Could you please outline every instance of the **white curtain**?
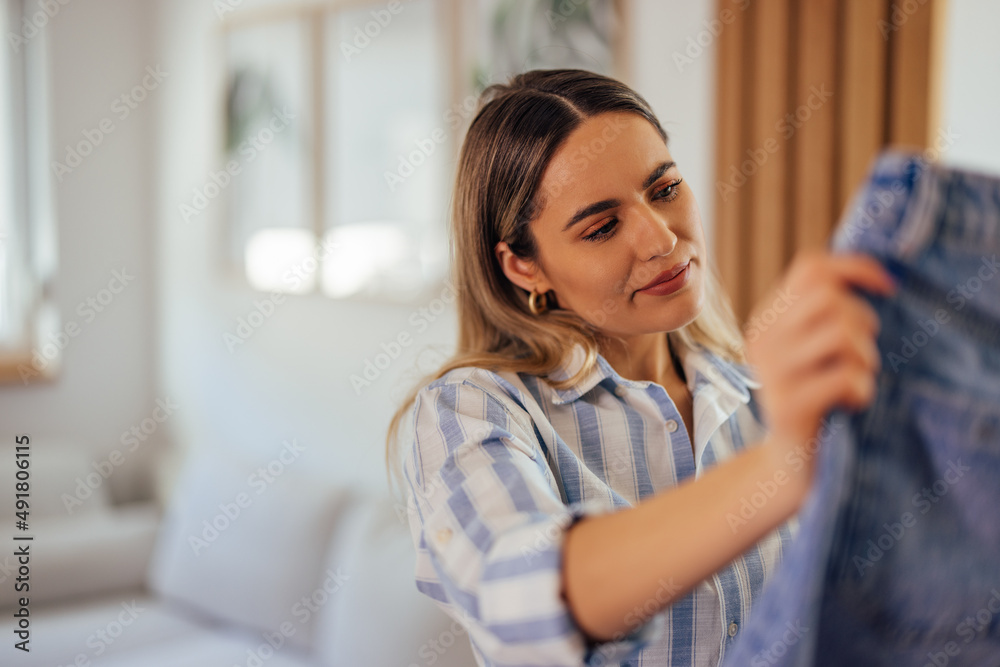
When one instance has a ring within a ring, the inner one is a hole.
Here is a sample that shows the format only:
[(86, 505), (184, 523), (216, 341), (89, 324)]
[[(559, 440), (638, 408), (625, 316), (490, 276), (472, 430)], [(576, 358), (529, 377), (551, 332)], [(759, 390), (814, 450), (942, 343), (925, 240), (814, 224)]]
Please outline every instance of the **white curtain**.
[(32, 23), (33, 15), (22, 0), (0, 0), (0, 33), (7, 43), (0, 49), (0, 352), (18, 353), (31, 348), (38, 336), (38, 318), (52, 309), (43, 302), (44, 290), (54, 276), (58, 264), (50, 154), (49, 85), (45, 26), (37, 27)]

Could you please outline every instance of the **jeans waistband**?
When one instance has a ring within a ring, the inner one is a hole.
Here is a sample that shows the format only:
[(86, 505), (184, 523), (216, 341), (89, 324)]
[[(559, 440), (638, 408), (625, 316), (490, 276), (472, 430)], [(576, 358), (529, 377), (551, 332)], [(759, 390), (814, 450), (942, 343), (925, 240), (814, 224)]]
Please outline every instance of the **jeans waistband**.
[[(947, 166), (925, 160), (921, 154), (897, 150), (886, 150), (873, 163), (865, 185), (855, 196), (838, 228), (830, 246), (835, 250), (850, 247), (864, 247), (874, 254), (902, 259), (917, 259), (931, 244), (942, 244), (980, 253), (1000, 253), (1000, 177), (991, 174)], [(858, 242), (859, 235), (864, 237), (863, 242)]]

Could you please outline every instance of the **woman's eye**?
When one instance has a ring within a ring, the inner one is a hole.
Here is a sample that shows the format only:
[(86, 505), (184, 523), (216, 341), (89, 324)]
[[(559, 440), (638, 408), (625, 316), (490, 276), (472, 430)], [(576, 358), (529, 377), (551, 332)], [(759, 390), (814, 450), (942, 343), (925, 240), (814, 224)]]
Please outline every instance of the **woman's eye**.
[[(616, 227), (618, 222), (616, 218), (612, 218), (610, 221), (590, 234), (583, 238), (588, 241), (599, 241), (609, 238), (613, 235), (613, 231)], [(673, 201), (679, 194), (677, 187), (684, 179), (678, 179), (668, 184), (659, 190), (654, 194), (654, 198), (663, 201)]]
[[(664, 200), (670, 201), (680, 194), (678, 189), (677, 191), (677, 186), (681, 183), (683, 179), (680, 179), (668, 184), (657, 192), (654, 197)], [(666, 195), (662, 196), (664, 192)]]
[[(617, 219), (612, 218), (609, 222), (598, 229), (594, 232), (584, 238), (589, 241), (598, 241), (610, 237), (612, 234), (613, 225), (617, 225)], [(602, 230), (607, 230), (606, 232), (602, 233)]]

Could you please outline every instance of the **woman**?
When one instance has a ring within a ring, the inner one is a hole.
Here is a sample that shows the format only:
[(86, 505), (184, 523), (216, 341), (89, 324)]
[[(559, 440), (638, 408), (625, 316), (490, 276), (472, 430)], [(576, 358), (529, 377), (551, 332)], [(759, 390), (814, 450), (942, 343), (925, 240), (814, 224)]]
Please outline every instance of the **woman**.
[(812, 479), (814, 442), (825, 414), (837, 405), (857, 409), (870, 403), (879, 362), (875, 344), (878, 319), (852, 288), (890, 292), (892, 279), (870, 258), (801, 252), (753, 316), (763, 315), (745, 343), (707, 254), (697, 203), (667, 147), (667, 136), (644, 99), (619, 81), (581, 70), (530, 71), (485, 89), (461, 149), (453, 206), (454, 277), (460, 326), (457, 354), (412, 391), (390, 425), (386, 459), (392, 470), (399, 422), (412, 403), (415, 437), (403, 461), (410, 525), (417, 551), (416, 586), (466, 627), (480, 665), (718, 665), (747, 618), (754, 598), (781, 557)]

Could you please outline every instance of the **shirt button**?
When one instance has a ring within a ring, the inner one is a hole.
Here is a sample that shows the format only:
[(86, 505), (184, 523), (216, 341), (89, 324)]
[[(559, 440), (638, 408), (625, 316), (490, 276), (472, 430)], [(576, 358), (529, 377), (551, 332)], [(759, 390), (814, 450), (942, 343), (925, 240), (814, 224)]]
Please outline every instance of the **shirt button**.
[(672, 419), (666, 421), (666, 427), (667, 431), (672, 433), (676, 431), (678, 427), (677, 422)]
[(620, 385), (615, 388), (614, 393), (619, 397), (623, 397), (627, 392), (627, 388), (621, 385)]
[(443, 545), (448, 543), (452, 536), (452, 530), (449, 528), (443, 528), (437, 531), (436, 535), (438, 542)]
[(738, 625), (734, 622), (733, 622), (729, 625), (728, 630), (728, 634), (730, 637), (734, 637), (737, 633), (738, 629)]

